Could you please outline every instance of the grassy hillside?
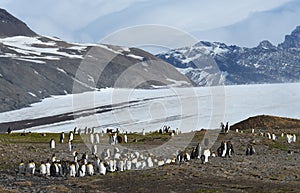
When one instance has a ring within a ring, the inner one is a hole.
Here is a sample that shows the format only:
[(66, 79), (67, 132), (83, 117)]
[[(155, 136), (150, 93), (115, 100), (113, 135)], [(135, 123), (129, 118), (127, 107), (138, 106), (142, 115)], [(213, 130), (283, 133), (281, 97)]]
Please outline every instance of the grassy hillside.
[(296, 119), (295, 119), (280, 117), (265, 115), (260, 115), (258, 116), (254, 116), (235, 124), (231, 126), (231, 130), (239, 129), (240, 130), (254, 129), (269, 130), (281, 130), (283, 131), (287, 129), (300, 129), (300, 120)]

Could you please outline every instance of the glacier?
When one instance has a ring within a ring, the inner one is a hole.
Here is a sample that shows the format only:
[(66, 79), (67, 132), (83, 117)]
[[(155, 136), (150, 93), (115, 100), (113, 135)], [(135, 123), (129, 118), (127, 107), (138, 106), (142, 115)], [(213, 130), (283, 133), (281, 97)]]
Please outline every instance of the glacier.
[(69, 131), (74, 129), (74, 127), (95, 127), (95, 130), (99, 132), (108, 128), (118, 128), (122, 131), (135, 132), (141, 132), (143, 128), (147, 131), (155, 131), (167, 125), (174, 129), (179, 128), (182, 132), (186, 132), (203, 129), (214, 129), (219, 127), (221, 121), (233, 124), (252, 116), (265, 114), (270, 115), (294, 118), (300, 118), (300, 83), (289, 83), (285, 84), (232, 85), (228, 86), (202, 87), (178, 88), (174, 87), (170, 88), (150, 89), (125, 89), (109, 88), (78, 94), (71, 94), (60, 96), (54, 96), (45, 99), (28, 107), (17, 110), (5, 112), (0, 114), (0, 122), (8, 122), (33, 119), (67, 113), (74, 112), (75, 120), (71, 120), (59, 122), (52, 124), (38, 126), (26, 129), (33, 132), (54, 132)]

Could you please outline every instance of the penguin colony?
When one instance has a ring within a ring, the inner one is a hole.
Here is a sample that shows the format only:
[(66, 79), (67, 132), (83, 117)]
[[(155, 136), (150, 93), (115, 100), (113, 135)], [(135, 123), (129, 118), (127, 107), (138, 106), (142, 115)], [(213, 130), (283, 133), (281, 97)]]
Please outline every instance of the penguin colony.
[[(113, 132), (107, 129), (107, 133), (110, 133), (109, 140), (110, 148), (106, 148), (101, 152), (97, 152), (97, 146), (100, 142), (100, 136), (103, 137), (104, 133), (95, 133), (94, 129), (85, 128), (83, 132), (79, 129), (74, 128), (74, 131), (69, 132), (68, 139), (68, 149), (72, 156), (72, 160), (57, 159), (54, 153), (51, 158), (41, 162), (38, 168), (33, 160), (30, 160), (25, 164), (22, 160), (18, 167), (18, 174), (24, 174), (39, 175), (56, 177), (63, 176), (79, 177), (97, 175), (106, 175), (107, 173), (118, 172), (122, 172), (128, 170), (134, 170), (145, 169), (160, 166), (167, 164), (176, 163), (178, 164), (189, 161), (192, 159), (200, 159), (202, 164), (209, 162), (209, 158), (218, 156), (223, 158), (230, 157), (234, 154), (234, 149), (231, 141), (222, 141), (218, 149), (216, 154), (209, 149), (205, 143), (203, 149), (199, 143), (194, 147), (193, 147), (190, 153), (186, 150), (182, 151), (177, 150), (173, 157), (167, 158), (157, 157), (147, 152), (132, 151), (127, 149), (120, 151), (117, 145), (119, 142), (127, 143), (127, 132), (123, 134), (123, 139), (118, 136), (119, 131)], [(85, 151), (80, 155), (73, 147), (74, 133), (79, 135), (84, 134), (89, 135), (88, 139), (91, 146), (91, 159)], [(180, 133), (179, 129), (171, 130), (170, 127), (165, 126), (164, 128), (159, 130), (159, 133), (168, 133), (172, 136), (181, 134)], [(282, 133), (281, 137), (285, 136), (288, 143), (296, 142), (296, 134), (286, 134)], [(246, 149), (246, 156), (256, 154), (254, 146), (249, 144)], [(264, 136), (271, 140), (277, 140), (277, 136), (275, 134), (265, 133), (260, 133), (261, 136)], [(220, 124), (221, 133), (229, 133), (229, 125)], [(50, 149), (55, 149), (55, 140), (51, 139), (49, 143)], [(60, 143), (63, 143), (65, 139), (65, 134), (63, 131), (60, 136)], [(142, 135), (146, 135), (144, 128), (142, 131)], [(251, 133), (255, 134), (255, 130), (251, 128)], [(240, 132), (237, 129), (236, 132)]]
[[(19, 165), (18, 170), (19, 175), (28, 173), (33, 175), (37, 175), (57, 177), (71, 176), (72, 177), (79, 177), (97, 175), (105, 175), (108, 173), (117, 172), (122, 172), (128, 170), (134, 170), (145, 169), (172, 163), (176, 163), (176, 154), (171, 158), (157, 157), (147, 152), (131, 151), (127, 149), (119, 150), (118, 143), (127, 143), (127, 132), (120, 137), (118, 128), (115, 133), (111, 130), (107, 130), (109, 144), (110, 146), (102, 151), (97, 151), (100, 143), (100, 137), (104, 137), (104, 132), (100, 133), (95, 133), (94, 129), (86, 128), (83, 130), (75, 128), (74, 131), (70, 131), (68, 135), (68, 149), (72, 156), (72, 160), (58, 159), (54, 153), (50, 158), (37, 164), (32, 159), (26, 163), (22, 160)], [(91, 154), (84, 152), (80, 154), (75, 150), (73, 142), (75, 134), (81, 135), (84, 134), (88, 136), (86, 140), (91, 146)], [(56, 149), (56, 141), (52, 138), (49, 143), (50, 150)], [(66, 137), (63, 131), (60, 135), (59, 143), (64, 143)], [(173, 131), (167, 129), (171, 127), (165, 127), (164, 132), (179, 134), (179, 130)], [(143, 130), (141, 135), (145, 135), (145, 130)]]

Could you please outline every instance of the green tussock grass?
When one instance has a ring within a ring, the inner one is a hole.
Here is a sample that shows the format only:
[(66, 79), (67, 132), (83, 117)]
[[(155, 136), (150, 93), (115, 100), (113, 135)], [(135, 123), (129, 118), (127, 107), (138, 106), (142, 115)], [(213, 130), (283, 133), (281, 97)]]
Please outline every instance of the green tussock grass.
[(136, 141), (136, 143), (140, 143), (151, 142), (157, 140), (164, 141), (164, 142), (169, 140), (171, 137), (170, 138), (169, 134), (163, 133), (165, 134), (161, 134), (157, 132), (153, 132), (151, 133), (146, 133), (146, 134), (144, 137), (143, 135), (138, 133), (134, 133), (128, 134), (128, 142), (131, 142)]
[[(24, 136), (21, 136), (21, 133), (13, 133), (11, 134), (0, 134), (0, 142), (7, 143), (5, 144), (24, 143), (49, 143), (49, 142), (52, 138), (58, 143), (60, 138), (60, 134), (58, 133), (28, 133)], [(82, 140), (80, 136), (79, 135), (75, 135), (74, 138), (74, 143), (82, 143)], [(69, 134), (65, 134), (65, 142), (63, 143), (67, 143), (68, 135)]]
[(209, 189), (200, 189), (193, 192), (196, 193), (216, 193), (221, 192), (219, 190)]
[(279, 149), (283, 151), (287, 151), (289, 149), (286, 147), (287, 146), (278, 142), (274, 142), (274, 143), (269, 144), (269, 148), (272, 149), (277, 148), (275, 149)]

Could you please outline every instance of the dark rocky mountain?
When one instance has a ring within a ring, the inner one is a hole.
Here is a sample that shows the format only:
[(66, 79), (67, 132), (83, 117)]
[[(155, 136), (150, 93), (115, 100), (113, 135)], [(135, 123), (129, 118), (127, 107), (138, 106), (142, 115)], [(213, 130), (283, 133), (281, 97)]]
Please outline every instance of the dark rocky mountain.
[(88, 45), (68, 43), (56, 38), (46, 37), (37, 35), (33, 32), (22, 22), (10, 15), (4, 10), (0, 10), (0, 17), (3, 21), (0, 27), (0, 33), (2, 37), (0, 41), (0, 112), (16, 109), (27, 106), (44, 98), (54, 95), (61, 95), (88, 91), (106, 87), (153, 88), (160, 86), (172, 85), (177, 86), (187, 86), (191, 84), (187, 78), (176, 70), (173, 66), (140, 49), (108, 45)]
[(160, 58), (172, 64), (182, 73), (199, 86), (204, 86), (224, 84), (246, 84), (269, 83), (274, 83), (297, 82), (300, 80), (300, 25), (289, 35), (285, 36), (285, 41), (277, 46), (273, 45), (267, 40), (260, 42), (258, 46), (253, 48), (247, 48), (234, 45), (229, 46), (223, 43), (213, 42), (214, 43), (202, 41), (189, 48), (181, 48), (169, 51), (171, 52), (156, 55)]
[(36, 36), (37, 34), (30, 29), (26, 24), (13, 16), (5, 10), (0, 8), (0, 37), (4, 37), (21, 36)]

